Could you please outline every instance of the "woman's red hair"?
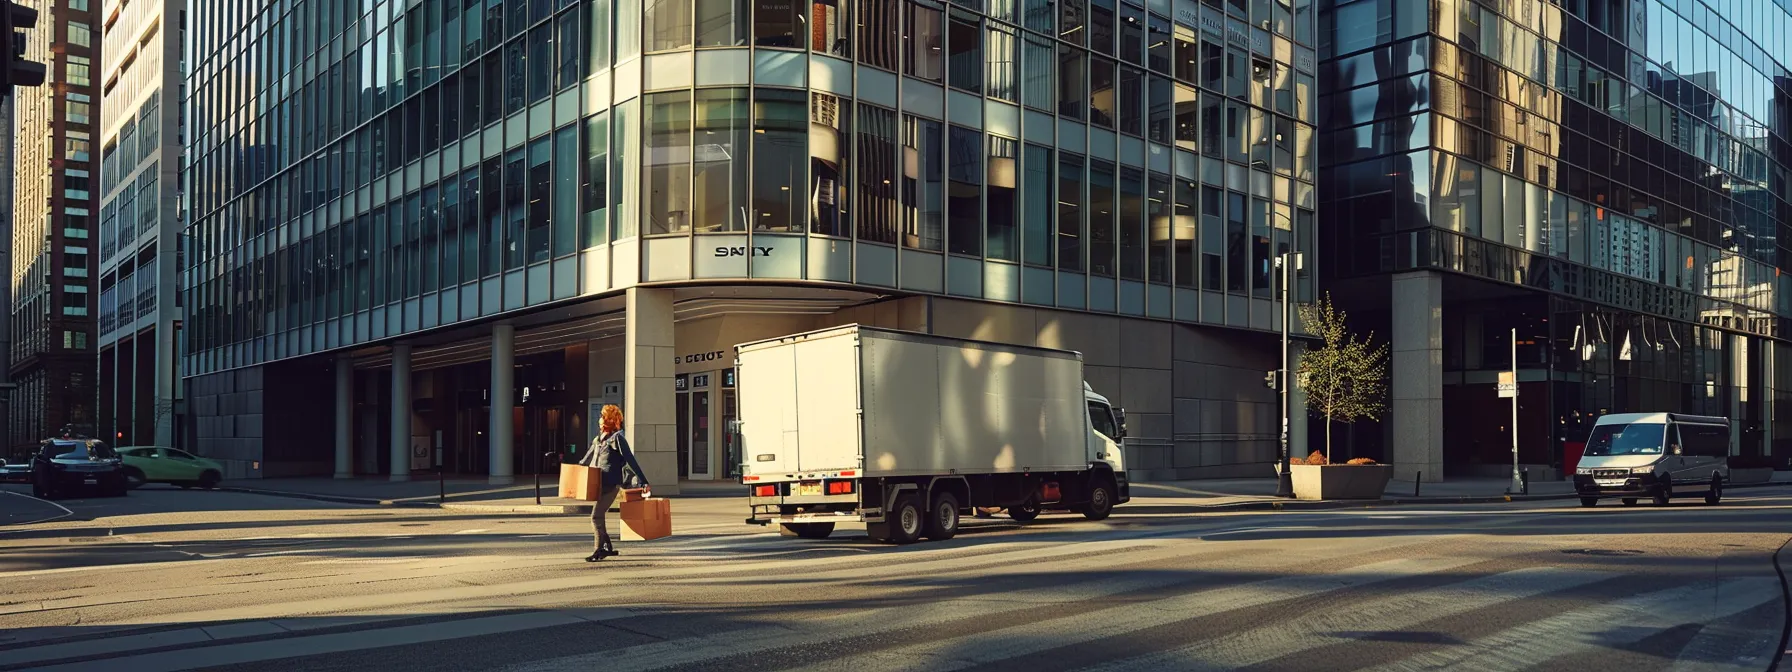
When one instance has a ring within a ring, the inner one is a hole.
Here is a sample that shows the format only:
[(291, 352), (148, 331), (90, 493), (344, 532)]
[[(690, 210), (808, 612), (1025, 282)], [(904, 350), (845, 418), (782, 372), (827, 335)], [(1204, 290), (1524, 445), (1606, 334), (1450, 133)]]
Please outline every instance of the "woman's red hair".
[(604, 433), (609, 433), (620, 431), (623, 425), (623, 415), (621, 409), (615, 405), (604, 405), (601, 410), (601, 428)]

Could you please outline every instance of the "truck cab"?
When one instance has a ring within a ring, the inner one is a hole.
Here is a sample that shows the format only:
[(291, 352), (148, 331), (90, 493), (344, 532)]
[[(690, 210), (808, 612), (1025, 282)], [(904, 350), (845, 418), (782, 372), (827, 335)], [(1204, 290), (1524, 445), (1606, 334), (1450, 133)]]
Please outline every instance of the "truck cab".
[(1090, 432), (1088, 438), (1089, 463), (1092, 467), (1103, 464), (1112, 470), (1116, 483), (1118, 502), (1123, 503), (1130, 500), (1130, 491), (1125, 469), (1123, 443), (1127, 433), (1124, 409), (1113, 406), (1106, 397), (1095, 392), (1089, 384), (1084, 382), (1084, 395), (1090, 421)]

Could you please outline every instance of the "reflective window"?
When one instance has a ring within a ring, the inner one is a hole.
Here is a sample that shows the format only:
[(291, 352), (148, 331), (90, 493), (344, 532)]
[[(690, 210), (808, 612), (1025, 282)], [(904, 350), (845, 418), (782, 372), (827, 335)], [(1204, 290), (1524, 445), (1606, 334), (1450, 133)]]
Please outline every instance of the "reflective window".
[(1029, 30), (1052, 35), (1055, 23), (1054, 0), (1021, 0), (1022, 4), (1022, 20), (1024, 27)]
[(1013, 30), (992, 24), (988, 29), (987, 38), (987, 73), (986, 80), (987, 94), (992, 98), (1009, 101), (1018, 101), (1018, 77), (1017, 73), (1018, 43)]
[(1054, 48), (1050, 41), (1029, 34), (1025, 36), (1021, 48), (1023, 85), (1022, 90), (1022, 101), (1026, 106), (1042, 110), (1054, 110), (1056, 92), (1054, 88), (1056, 84), (1054, 75), (1056, 62)]
[(1018, 261), (1018, 253), (1016, 222), (1018, 205), (1016, 194), (1018, 176), (1019, 144), (1014, 140), (991, 135), (988, 140), (986, 228), (987, 234), (987, 248), (984, 252), (988, 258), (1006, 261)]
[[(608, 152), (609, 130), (607, 113), (601, 113), (588, 119), (585, 123), (585, 131), (583, 135), (584, 161), (581, 177), (582, 185), (582, 217), (580, 223), (580, 242), (587, 249), (607, 242), (609, 229), (608, 220)], [(475, 185), (477, 176), (470, 173), (468, 179)], [(476, 193), (476, 187), (469, 186), (468, 194)]]
[(503, 110), (506, 115), (518, 113), (523, 109), (526, 98), (526, 90), (525, 45), (523, 39), (507, 43), (504, 50), (504, 73), (502, 79), (503, 85), (504, 105)]
[(504, 216), (502, 246), (504, 270), (512, 270), (522, 267), (526, 261), (527, 244), (525, 228), (528, 220), (526, 193), (528, 175), (527, 170), (527, 158), (523, 150), (519, 149), (505, 154), (503, 173), (503, 194)]
[(812, 10), (815, 30), (813, 47), (815, 51), (849, 59), (853, 54), (851, 37), (853, 26), (848, 10), (848, 0), (812, 0)]
[(1199, 116), (1200, 102), (1197, 92), (1194, 88), (1183, 84), (1177, 84), (1175, 88), (1174, 112), (1175, 116), (1175, 139), (1178, 146), (1191, 151), (1199, 151), (1201, 129)]
[[(459, 197), (461, 181), (459, 175), (445, 177), (441, 184), (441, 202), (440, 207), (441, 231), (441, 283), (444, 288), (456, 287), (461, 281), (460, 272), (460, 237), (461, 206)], [(351, 235), (345, 237), (345, 247), (353, 248), (355, 244), (351, 230)], [(347, 256), (352, 262), (353, 256), (352, 250)], [(351, 288), (349, 299), (353, 300), (353, 292)], [(351, 276), (350, 280), (351, 286), (354, 281)]]
[(1060, 38), (1075, 45), (1085, 45), (1086, 36), (1084, 32), (1087, 12), (1087, 0), (1060, 0), (1058, 28)]
[[(420, 205), (421, 211), (420, 228), (420, 265), (418, 269), (421, 284), (420, 291), (426, 293), (436, 291), (440, 280), (440, 206), (436, 187), (425, 187), (421, 193)], [(336, 240), (332, 239), (326, 246), (329, 262), (333, 267), (336, 258), (335, 251)], [(334, 281), (336, 274), (330, 273), (327, 277)]]
[(1244, 195), (1234, 192), (1226, 192), (1226, 236), (1227, 272), (1226, 287), (1227, 291), (1241, 294), (1247, 291), (1249, 269), (1248, 262), (1246, 211), (1246, 200)]
[(1060, 156), (1057, 208), (1059, 269), (1077, 271), (1083, 270), (1083, 197), (1084, 157), (1063, 152)]
[(904, 246), (937, 252), (943, 248), (944, 154), (943, 130), (938, 122), (910, 116), (904, 116), (903, 174)]
[(504, 208), (502, 159), (494, 157), (482, 163), (480, 183), (485, 190), (482, 194), (483, 247), (484, 253), (481, 260), (481, 272), (483, 277), (493, 277), (501, 272), (504, 262), (503, 212)]
[[(475, 168), (462, 172), (460, 179), (461, 183), (460, 232), (460, 278), (461, 282), (478, 281), (480, 274), (479, 262), (480, 228), (480, 206), (479, 202), (480, 188), (480, 169)], [(367, 237), (368, 232), (360, 233), (362, 249), (368, 249)]]
[(953, 87), (974, 93), (982, 93), (984, 71), (986, 67), (982, 51), (982, 35), (977, 20), (954, 13), (949, 25), (948, 46), (950, 50), (948, 60), (948, 84)]
[(545, 261), (549, 258), (551, 247), (550, 236), (553, 170), (551, 161), (553, 149), (548, 139), (543, 138), (529, 144), (527, 150), (527, 196), (528, 200), (526, 234), (527, 264)]
[(1116, 89), (1116, 64), (1112, 61), (1095, 56), (1091, 59), (1090, 82), (1090, 121), (1094, 124), (1113, 129), (1118, 115)]
[(941, 52), (944, 46), (943, 12), (930, 5), (906, 4), (908, 33), (905, 63), (905, 74), (936, 82), (941, 80)]
[(981, 194), (984, 178), (983, 160), (985, 151), (982, 134), (977, 130), (951, 125), (948, 137), (948, 198), (947, 211), (949, 218), (947, 225), (948, 248), (951, 253), (976, 256), (981, 254), (983, 240)]
[(1089, 32), (1089, 47), (1099, 53), (1111, 56), (1115, 55), (1116, 20), (1115, 11), (1115, 0), (1091, 0)]
[(695, 96), (693, 203), (694, 225), (697, 231), (746, 231), (749, 225), (749, 150), (752, 135), (749, 90), (744, 88), (697, 90)]
[(1147, 137), (1153, 142), (1167, 145), (1172, 143), (1175, 136), (1173, 128), (1178, 121), (1173, 114), (1172, 91), (1172, 81), (1164, 76), (1151, 75), (1147, 84), (1147, 114), (1148, 118)]
[(643, 118), (646, 127), (641, 172), (643, 214), (649, 235), (687, 231), (690, 226), (691, 106), (691, 93), (684, 91), (653, 94), (646, 97)]
[(900, 37), (900, 14), (903, 4), (894, 2), (860, 3), (858, 8), (859, 16), (858, 25), (859, 59), (864, 64), (893, 72), (898, 70), (900, 56), (903, 52)]
[(740, 0), (696, 0), (695, 15), (695, 45), (699, 47), (745, 46), (750, 8)]
[(583, 48), (581, 40), (579, 16), (577, 12), (569, 12), (562, 15), (558, 20), (559, 33), (555, 41), (555, 47), (558, 51), (558, 71), (556, 81), (556, 88), (565, 89), (578, 83), (582, 77), (581, 56)]
[(1089, 164), (1088, 187), (1088, 228), (1089, 252), (1088, 267), (1091, 274), (1106, 277), (1114, 277), (1116, 253), (1115, 218), (1118, 210), (1116, 199), (1114, 165), (1105, 161), (1093, 160)]
[(898, 144), (895, 113), (888, 109), (860, 103), (853, 136), (857, 141), (858, 207), (856, 220), (858, 239), (865, 241), (892, 244), (896, 242), (900, 201), (897, 197), (896, 168), (898, 161)]
[(803, 16), (803, 4), (792, 0), (754, 0), (754, 45), (766, 47), (806, 48), (805, 23), (807, 18)]
[(1136, 65), (1144, 66), (1146, 53), (1146, 29), (1145, 14), (1143, 10), (1132, 5), (1123, 3), (1120, 7), (1121, 11), (1119, 43), (1119, 56), (1122, 61)]
[(1125, 280), (1143, 280), (1145, 272), (1146, 241), (1145, 232), (1145, 185), (1142, 170), (1122, 166), (1120, 180), (1118, 240), (1119, 246), (1119, 277)]
[(1118, 90), (1117, 110), (1118, 114), (1118, 128), (1121, 132), (1133, 135), (1142, 135), (1145, 118), (1144, 99), (1144, 71), (1128, 66), (1122, 66), (1120, 70), (1120, 84)]
[(810, 109), (810, 187), (808, 194), (813, 199), (810, 232), (821, 235), (844, 236), (849, 234), (850, 209), (847, 172), (849, 163), (851, 128), (851, 101), (828, 94), (814, 93)]
[(556, 132), (554, 137), (553, 160), (554, 181), (552, 200), (553, 211), (552, 222), (552, 255), (557, 257), (569, 254), (577, 250), (577, 228), (579, 199), (578, 176), (581, 164), (579, 157), (577, 126), (569, 126)]
[[(1149, 19), (1146, 41), (1148, 53), (1147, 64), (1150, 69), (1155, 72), (1169, 74), (1176, 72), (1173, 68), (1173, 47), (1178, 46), (1172, 40), (1172, 28), (1170, 20), (1152, 13)], [(1192, 71), (1188, 81), (1194, 81)]]
[[(587, 75), (608, 69), (611, 63), (610, 40), (611, 39), (610, 2), (587, 3), (586, 12), (590, 18), (590, 27), (587, 32), (589, 51), (586, 60)], [(467, 31), (469, 36), (469, 60), (477, 50), (476, 46), (477, 42), (471, 37), (477, 29), (478, 21), (474, 12), (470, 9), (477, 0), (467, 0), (469, 4)]]
[[(1181, 219), (1182, 212), (1173, 208), (1170, 177), (1157, 173), (1151, 173), (1147, 185), (1145, 223), (1148, 228), (1147, 278), (1150, 282), (1168, 284), (1171, 280), (1171, 269), (1173, 254), (1179, 263), (1185, 254), (1181, 240), (1192, 239), (1192, 217), (1185, 220)], [(1186, 234), (1184, 221), (1189, 230)]]
[(1225, 67), (1225, 50), (1220, 44), (1203, 38), (1200, 44), (1200, 51), (1201, 75), (1199, 81), (1202, 87), (1215, 92), (1223, 93), (1225, 89), (1224, 79)]
[(1052, 221), (1057, 208), (1053, 195), (1053, 171), (1055, 162), (1050, 148), (1029, 143), (1024, 150), (1025, 189), (1022, 193), (1025, 200), (1023, 242), (1025, 263), (1050, 267), (1053, 257)]
[(808, 164), (808, 100), (801, 92), (760, 89), (754, 92), (754, 145), (752, 149), (753, 181), (753, 198), (756, 214), (754, 230), (797, 232), (806, 230), (807, 200), (802, 192), (806, 181), (804, 172)]
[(534, 29), (529, 33), (527, 61), (528, 71), (528, 100), (533, 103), (543, 100), (553, 89), (553, 81), (557, 63), (549, 56), (552, 52), (551, 43), (552, 27), (544, 25)]
[(1088, 102), (1087, 77), (1087, 51), (1060, 45), (1059, 50), (1058, 113), (1067, 119), (1083, 120)]

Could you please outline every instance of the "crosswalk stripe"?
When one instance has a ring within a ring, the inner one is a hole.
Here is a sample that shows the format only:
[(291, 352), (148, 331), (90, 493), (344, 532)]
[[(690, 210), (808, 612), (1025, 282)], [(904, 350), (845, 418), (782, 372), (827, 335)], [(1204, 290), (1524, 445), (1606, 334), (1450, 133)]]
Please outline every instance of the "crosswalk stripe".
[[(1012, 611), (1072, 604), (1081, 605), (1113, 595), (1169, 585), (1179, 580), (1172, 573), (1155, 573), (1104, 579), (983, 596), (950, 599), (928, 604), (926, 608), (892, 607), (859, 611), (830, 617), (794, 619), (784, 623), (626, 648), (602, 653), (545, 660), (507, 668), (514, 672), (551, 672), (605, 668), (638, 670), (664, 668), (824, 641), (833, 641), (981, 618)], [(1338, 589), (1353, 582), (1374, 582), (1384, 575), (1445, 570), (1475, 561), (1467, 559), (1412, 558), (1359, 566), (1329, 575), (1288, 577), (1250, 585), (1197, 592), (1201, 599), (1178, 598), (1174, 607), (1159, 608), (1166, 601), (1154, 601), (1141, 608), (1113, 610), (1113, 620), (1093, 624), (1083, 617), (1084, 627), (1099, 628), (1115, 623), (1139, 623), (1159, 619), (1180, 617), (1163, 609), (1214, 609), (1215, 613), (1300, 595)], [(910, 658), (906, 666), (914, 669), (916, 661)], [(854, 668), (861, 656), (853, 656)]]
[(1691, 616), (1685, 608), (1699, 602), (1718, 586), (1707, 581), (1661, 590), (1539, 619), (1460, 645), (1419, 654), (1375, 668), (1372, 672), (1405, 672), (1440, 669), (1496, 672), (1531, 667), (1558, 657), (1613, 647), (1641, 640), (1657, 632), (1688, 622), (1731, 616), (1777, 598), (1781, 593), (1776, 577), (1751, 577), (1729, 580), (1722, 590), (1733, 597), (1721, 603), (1711, 603), (1711, 611)]
[(1401, 631), (1427, 622), (1499, 604), (1577, 587), (1612, 577), (1611, 573), (1545, 568), (1523, 569), (1480, 577), (1452, 585), (1349, 605), (1338, 605), (1287, 621), (1193, 644), (1177, 649), (1108, 663), (1086, 672), (1119, 672), (1125, 670), (1158, 670), (1215, 671), (1242, 668), (1343, 641), (1330, 633)]
[(168, 672), (214, 666), (235, 665), (303, 656), (310, 656), (424, 643), (583, 623), (607, 621), (627, 617), (631, 613), (621, 609), (593, 609), (522, 613), (406, 626), (175, 650), (40, 667), (39, 672), (108, 672), (121, 669), (136, 672)]
[(1188, 593), (1138, 604), (1100, 610), (1086, 609), (1065, 617), (931, 642), (922, 645), (866, 653), (846, 659), (816, 663), (805, 670), (893, 670), (914, 669), (943, 670), (964, 669), (1070, 645), (1106, 639), (1161, 625), (1433, 572), (1445, 571), (1480, 561), (1475, 558), (1446, 558), (1414, 557), (1356, 566), (1328, 574), (1303, 574)]

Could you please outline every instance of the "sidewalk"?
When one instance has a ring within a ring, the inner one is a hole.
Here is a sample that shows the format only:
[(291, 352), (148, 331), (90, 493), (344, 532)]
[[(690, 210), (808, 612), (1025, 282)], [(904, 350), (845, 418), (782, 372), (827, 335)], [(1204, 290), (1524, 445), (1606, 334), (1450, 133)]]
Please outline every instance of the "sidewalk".
[[(535, 475), (518, 475), (516, 485), (491, 486), (484, 477), (448, 477), (439, 479), (433, 474), (418, 474), (411, 481), (394, 482), (381, 477), (338, 479), (325, 477), (229, 480), (220, 486), (221, 490), (341, 503), (368, 505), (423, 507), (489, 513), (532, 513), (589, 515), (592, 503), (558, 498), (558, 475), (541, 475), (538, 505)], [(718, 481), (682, 481), (679, 493), (671, 498), (720, 498), (744, 496), (743, 486), (731, 480)]]
[[(1528, 494), (1508, 495), (1509, 479), (1470, 478), (1420, 484), (1415, 494), (1413, 482), (1391, 482), (1380, 500), (1294, 500), (1275, 497), (1276, 481), (1272, 478), (1132, 483), (1132, 499), (1124, 510), (1135, 513), (1183, 513), (1229, 511), (1310, 510), (1382, 506), (1544, 501), (1576, 498), (1571, 481), (1532, 481)], [(454, 477), (438, 480), (426, 474), (414, 481), (394, 482), (378, 478), (337, 479), (320, 477), (226, 481), (221, 490), (363, 505), (427, 507), (478, 513), (590, 515), (591, 503), (558, 498), (557, 477), (542, 476), (538, 505), (533, 476), (518, 476), (519, 484), (493, 487), (484, 478)], [(731, 480), (717, 481), (683, 481), (676, 499), (725, 499), (745, 496), (744, 487)], [(1792, 471), (1773, 472), (1772, 482), (1759, 484), (1728, 484), (1726, 490), (1792, 485)]]
[[(1578, 498), (1571, 481), (1532, 481), (1526, 494), (1507, 494), (1511, 484), (1510, 478), (1463, 478), (1415, 485), (1412, 481), (1390, 481), (1380, 500), (1295, 500), (1274, 497), (1277, 483), (1274, 478), (1226, 479), (1132, 483), (1133, 501), (1126, 507), (1163, 507), (1167, 509), (1252, 510), (1305, 510), (1395, 505), (1489, 503), (1512, 501), (1542, 501)], [(1771, 482), (1750, 484), (1726, 483), (1725, 490), (1792, 485), (1792, 471), (1773, 472)]]

